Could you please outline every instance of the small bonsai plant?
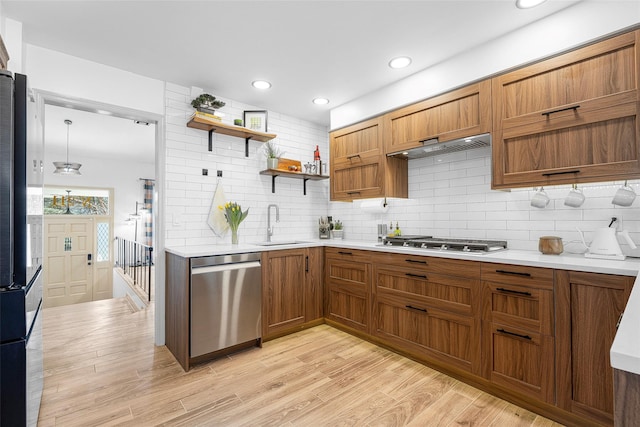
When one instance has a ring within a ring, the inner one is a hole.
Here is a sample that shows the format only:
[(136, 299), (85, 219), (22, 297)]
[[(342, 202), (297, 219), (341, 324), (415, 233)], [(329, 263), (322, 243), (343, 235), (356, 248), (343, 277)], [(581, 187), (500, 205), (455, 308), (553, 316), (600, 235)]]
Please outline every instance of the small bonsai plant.
[(191, 105), (198, 111), (202, 112), (215, 113), (215, 110), (223, 107), (227, 104), (224, 101), (217, 100), (215, 96), (206, 93), (200, 95), (196, 98), (191, 101)]

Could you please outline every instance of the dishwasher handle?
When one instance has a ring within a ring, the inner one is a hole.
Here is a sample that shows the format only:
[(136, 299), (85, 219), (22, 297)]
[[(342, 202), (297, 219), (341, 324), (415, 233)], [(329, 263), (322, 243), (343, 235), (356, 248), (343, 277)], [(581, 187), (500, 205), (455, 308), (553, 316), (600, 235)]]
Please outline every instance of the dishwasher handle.
[(192, 275), (195, 275), (211, 273), (244, 269), (260, 267), (261, 265), (259, 261), (255, 261), (251, 262), (243, 262), (210, 266), (192, 267), (191, 271)]

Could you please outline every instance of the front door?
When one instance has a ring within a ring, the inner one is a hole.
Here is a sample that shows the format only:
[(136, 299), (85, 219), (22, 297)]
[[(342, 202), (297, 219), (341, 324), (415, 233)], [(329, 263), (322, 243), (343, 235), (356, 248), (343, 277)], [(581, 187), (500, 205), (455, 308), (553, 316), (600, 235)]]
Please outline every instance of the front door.
[(43, 305), (45, 308), (91, 301), (93, 297), (92, 257), (94, 226), (92, 218), (81, 218), (69, 216), (63, 217), (45, 217), (45, 244)]

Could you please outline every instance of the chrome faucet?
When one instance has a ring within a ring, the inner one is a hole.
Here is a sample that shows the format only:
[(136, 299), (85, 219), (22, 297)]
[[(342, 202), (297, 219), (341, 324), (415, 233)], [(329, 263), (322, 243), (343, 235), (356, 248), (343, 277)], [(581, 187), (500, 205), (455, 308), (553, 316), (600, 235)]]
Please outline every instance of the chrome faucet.
[(271, 242), (271, 237), (273, 234), (273, 227), (271, 224), (271, 207), (275, 207), (276, 211), (276, 222), (280, 222), (279, 215), (279, 209), (278, 205), (274, 204), (269, 204), (267, 210), (267, 216), (268, 214), (267, 223), (267, 242)]

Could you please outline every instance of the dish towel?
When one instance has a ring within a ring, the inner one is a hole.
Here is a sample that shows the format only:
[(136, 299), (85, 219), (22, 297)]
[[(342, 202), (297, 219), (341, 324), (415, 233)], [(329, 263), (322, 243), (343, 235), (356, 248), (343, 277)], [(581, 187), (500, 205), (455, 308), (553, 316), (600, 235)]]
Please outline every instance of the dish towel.
[(223, 211), (218, 208), (226, 203), (226, 199), (221, 181), (219, 180), (216, 187), (212, 201), (212, 202), (207, 220), (207, 223), (217, 237), (223, 237), (229, 228)]

